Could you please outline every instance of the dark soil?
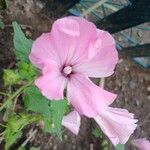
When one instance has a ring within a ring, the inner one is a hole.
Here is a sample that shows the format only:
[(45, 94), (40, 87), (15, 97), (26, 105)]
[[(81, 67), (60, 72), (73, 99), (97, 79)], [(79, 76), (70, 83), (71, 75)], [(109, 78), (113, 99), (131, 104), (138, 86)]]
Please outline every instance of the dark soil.
[[(149, 110), (150, 104), (150, 70), (142, 68), (136, 64), (129, 58), (120, 59), (116, 71), (114, 75), (110, 77), (105, 79), (105, 89), (113, 92), (118, 94), (118, 97), (114, 105), (115, 106), (128, 109), (130, 112), (134, 113), (136, 118), (139, 120), (137, 129), (131, 138), (141, 138), (146, 137), (150, 139), (150, 114)], [(8, 10), (5, 12), (0, 12), (0, 16), (4, 21), (6, 25), (5, 29), (0, 31), (0, 89), (2, 89), (2, 69), (7, 68), (12, 68), (15, 63), (15, 59), (13, 54), (12, 31), (11, 22), (15, 20), (19, 23), (23, 25), (26, 34), (34, 39), (40, 34), (45, 31), (49, 31), (51, 25), (53, 21), (50, 17), (49, 19), (44, 15), (39, 13), (42, 7), (41, 3), (37, 1), (33, 0), (10, 0)], [(100, 150), (100, 139), (93, 136), (92, 133), (92, 129), (97, 126), (94, 121), (83, 117), (82, 120), (80, 132), (78, 136), (76, 136), (69, 132), (68, 130), (64, 129), (64, 135), (62, 141), (58, 140), (54, 135), (46, 134), (39, 129), (34, 139), (30, 144), (34, 146), (40, 147), (41, 150), (73, 150), (71, 149), (80, 150)], [(134, 148), (128, 145), (126, 150), (133, 150)], [(149, 38), (150, 34), (147, 34), (147, 38)]]

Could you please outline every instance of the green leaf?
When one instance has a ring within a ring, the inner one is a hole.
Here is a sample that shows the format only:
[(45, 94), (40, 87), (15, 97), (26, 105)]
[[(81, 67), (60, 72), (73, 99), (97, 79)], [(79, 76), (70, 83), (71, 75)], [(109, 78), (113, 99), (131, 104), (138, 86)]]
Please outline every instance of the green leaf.
[(18, 72), (15, 70), (8, 69), (4, 69), (3, 74), (4, 86), (13, 85), (17, 84), (20, 79)]
[(24, 92), (24, 99), (23, 97), (24, 103), (27, 109), (37, 113), (39, 113), (46, 117), (50, 118), (51, 111), (50, 110), (50, 104), (49, 106), (50, 101), (44, 97), (38, 89), (34, 87), (29, 87), (25, 89)]
[(67, 110), (67, 101), (65, 100), (61, 100), (57, 101), (51, 101), (51, 109), (52, 113), (51, 111), (52, 119), (52, 132), (56, 133), (61, 140), (62, 138), (61, 128), (62, 120), (64, 115)]
[(115, 149), (118, 150), (125, 150), (125, 145), (121, 144), (118, 144)]
[(19, 26), (17, 22), (13, 22), (12, 24), (13, 26), (14, 34), (13, 43), (14, 41), (15, 52), (16, 56), (19, 60), (27, 62), (29, 61), (28, 56), (31, 50), (32, 45), (32, 41), (31, 39), (27, 39), (22, 31), (20, 26)]
[(45, 132), (56, 133), (60, 139), (62, 138), (61, 129), (61, 127), (62, 119), (67, 109), (67, 102), (66, 100), (54, 101), (50, 101), (44, 97), (38, 89), (34, 87), (29, 87), (24, 90), (24, 103), (27, 109), (40, 114), (44, 117), (42, 119), (44, 122), (44, 130)]
[(3, 21), (2, 20), (1, 18), (0, 20), (0, 29), (4, 29), (4, 25), (5, 26)]
[(22, 131), (21, 131), (26, 125), (36, 121), (37, 119), (37, 117), (36, 116), (32, 116), (28, 114), (24, 113), (19, 114), (21, 115), (11, 114), (8, 118), (8, 122), (7, 120), (6, 128), (4, 132), (3, 137), (5, 141), (6, 145), (5, 143), (5, 149), (7, 150), (12, 144), (16, 142), (17, 139), (21, 137), (22, 133)]
[(19, 76), (20, 76), (21, 80), (29, 80), (27, 81), (33, 80), (33, 79), (37, 74), (37, 69), (30, 63), (24, 62), (22, 61), (17, 63)]

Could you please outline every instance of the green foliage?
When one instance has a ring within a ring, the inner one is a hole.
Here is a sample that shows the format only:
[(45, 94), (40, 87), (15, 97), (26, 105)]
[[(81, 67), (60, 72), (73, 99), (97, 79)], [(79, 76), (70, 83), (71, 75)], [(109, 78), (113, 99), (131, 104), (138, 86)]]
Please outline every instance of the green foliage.
[(102, 138), (102, 133), (100, 129), (98, 128), (94, 128), (92, 131), (92, 135), (93, 135), (97, 138)]
[(27, 81), (33, 80), (33, 79), (37, 74), (37, 69), (30, 63), (24, 62), (22, 61), (17, 63), (18, 71), (19, 75), (21, 80), (29, 80)]
[(121, 144), (118, 144), (115, 149), (118, 150), (125, 150), (125, 145)]
[(0, 0), (0, 9), (4, 9), (2, 10), (7, 9), (7, 0)]
[(25, 150), (25, 148), (21, 146), (22, 147), (20, 147), (16, 150)]
[(14, 36), (13, 40), (15, 49), (14, 51), (18, 60), (20, 60), (17, 64), (18, 69), (17, 69), (21, 80), (29, 80), (27, 81), (34, 80), (32, 79), (36, 76), (37, 72), (37, 69), (30, 63), (29, 62), (29, 55), (32, 45), (32, 41), (31, 39), (27, 39), (22, 31), (20, 26), (16, 23), (18, 22), (14, 22), (12, 23), (14, 32)]
[(5, 122), (7, 121), (9, 116), (12, 112), (13, 110), (13, 102), (11, 101), (9, 101), (6, 106), (6, 110), (4, 114), (3, 119)]
[(16, 56), (19, 60), (27, 62), (29, 61), (28, 56), (30, 52), (32, 45), (32, 41), (31, 39), (27, 39), (21, 29), (21, 27), (16, 23), (18, 22), (14, 22), (12, 23), (13, 27), (14, 33), (13, 43), (14, 41), (15, 52)]
[(50, 110), (49, 100), (45, 98), (37, 88), (33, 87), (29, 87), (25, 89), (24, 92), (24, 96), (23, 98), (25, 106), (28, 109), (26, 110), (30, 110), (34, 112), (39, 113), (43, 116), (48, 117), (46, 118), (50, 118), (51, 111)]
[(2, 20), (1, 18), (0, 21), (0, 29), (4, 29), (5, 26), (3, 21)]
[(32, 40), (26, 38), (23, 32), (22, 31), (20, 26), (15, 22), (13, 22), (12, 25), (13, 25), (14, 33), (14, 37), (13, 39), (15, 50), (14, 49), (17, 58), (20, 60), (17, 64), (17, 67), (19, 67), (15, 70), (6, 69), (4, 70), (4, 74), (3, 78), (4, 80), (4, 84), (5, 86), (9, 85), (13, 85), (17, 84), (19, 80), (26, 80), (28, 81), (33, 80), (37, 73), (37, 69), (30, 63), (29, 62), (28, 56), (30, 52), (32, 45)]
[(52, 123), (52, 132), (56, 133), (61, 140), (62, 138), (61, 130), (61, 126), (62, 120), (64, 115), (67, 110), (67, 101), (65, 100), (60, 100), (58, 101), (51, 101), (51, 107)]
[(24, 113), (19, 114), (21, 115), (16, 115), (15, 113), (13, 114), (11, 114), (8, 118), (5, 131), (4, 130), (3, 137), (5, 141), (5, 149), (7, 150), (12, 144), (16, 142), (17, 139), (21, 137), (22, 133), (22, 131), (21, 131), (26, 125), (36, 121), (37, 119), (37, 117), (36, 116), (32, 116), (28, 114)]
[(43, 118), (42, 119), (44, 122), (44, 129), (46, 132), (55, 133), (57, 134), (60, 139), (62, 137), (61, 132), (61, 127), (62, 119), (67, 109), (67, 102), (66, 100), (54, 101), (50, 101), (44, 97), (38, 89), (34, 87), (29, 87), (24, 90), (24, 103), (27, 109), (37, 113), (41, 114)]
[(9, 69), (4, 69), (3, 74), (4, 86), (13, 85), (17, 84), (20, 79), (19, 74), (18, 75), (17, 71)]

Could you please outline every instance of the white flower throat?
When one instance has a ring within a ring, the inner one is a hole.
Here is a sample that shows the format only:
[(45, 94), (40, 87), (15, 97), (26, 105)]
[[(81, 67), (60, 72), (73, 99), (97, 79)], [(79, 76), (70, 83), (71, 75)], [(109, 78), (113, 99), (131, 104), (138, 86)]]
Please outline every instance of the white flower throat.
[(72, 70), (72, 67), (70, 66), (66, 66), (65, 68), (64, 66), (63, 72), (66, 76), (70, 74), (71, 74)]

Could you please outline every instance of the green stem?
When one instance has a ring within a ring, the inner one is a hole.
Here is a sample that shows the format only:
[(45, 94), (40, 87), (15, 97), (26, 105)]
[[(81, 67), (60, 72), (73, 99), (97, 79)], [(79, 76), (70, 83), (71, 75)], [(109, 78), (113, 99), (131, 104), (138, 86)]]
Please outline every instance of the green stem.
[(8, 96), (10, 95), (0, 91), (0, 95), (7, 96)]
[(27, 87), (31, 85), (33, 82), (34, 81), (32, 81), (28, 83), (19, 88), (16, 92), (9, 97), (4, 104), (0, 107), (0, 111), (2, 111), (12, 99), (13, 99), (19, 94)]

